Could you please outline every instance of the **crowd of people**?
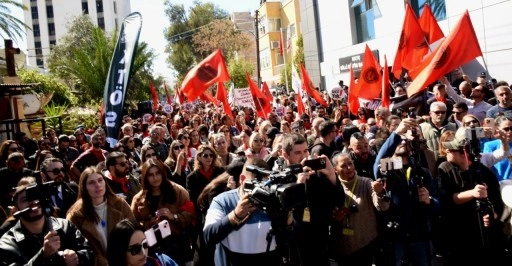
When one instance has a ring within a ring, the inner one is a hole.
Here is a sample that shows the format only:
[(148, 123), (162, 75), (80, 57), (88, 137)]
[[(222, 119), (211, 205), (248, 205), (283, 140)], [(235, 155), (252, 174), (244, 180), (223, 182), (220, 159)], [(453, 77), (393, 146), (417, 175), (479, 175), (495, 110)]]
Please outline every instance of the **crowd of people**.
[[(328, 106), (319, 105), (312, 98), (306, 101), (306, 112), (299, 114), (295, 93), (283, 91), (273, 96), (272, 112), (258, 118), (255, 108), (232, 106), (234, 117), (224, 113), (222, 107), (199, 101), (186, 106), (175, 104), (171, 114), (161, 108), (150, 114), (125, 114), (115, 147), (109, 147), (104, 128), (91, 129), (78, 125), (72, 135), (65, 135), (50, 128), (37, 141), (21, 131), (0, 144), (0, 223), (0, 265), (334, 265), (346, 266), (431, 265), (435, 261), (444, 265), (507, 265), (511, 257), (511, 207), (504, 204), (512, 195), (503, 194), (512, 171), (510, 149), (512, 145), (512, 91), (505, 81), (490, 83), (479, 77), (474, 81), (459, 71), (454, 80), (443, 79), (431, 89), (434, 96), (423, 104), (425, 113), (380, 107), (373, 111), (362, 106), (352, 115), (345, 101), (332, 99), (324, 93)], [(396, 84), (394, 96), (403, 95), (408, 85)]]

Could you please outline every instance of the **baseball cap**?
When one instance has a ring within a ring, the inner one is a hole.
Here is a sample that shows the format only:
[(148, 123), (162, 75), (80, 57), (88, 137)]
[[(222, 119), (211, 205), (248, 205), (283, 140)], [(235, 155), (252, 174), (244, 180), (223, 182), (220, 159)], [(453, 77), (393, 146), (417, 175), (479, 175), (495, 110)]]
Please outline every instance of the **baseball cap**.
[(466, 138), (466, 128), (462, 127), (460, 127), (456, 132), (455, 136), (453, 140), (448, 142), (442, 142), (442, 144), (446, 149), (451, 150), (459, 150), (461, 149), (468, 144), (468, 142)]

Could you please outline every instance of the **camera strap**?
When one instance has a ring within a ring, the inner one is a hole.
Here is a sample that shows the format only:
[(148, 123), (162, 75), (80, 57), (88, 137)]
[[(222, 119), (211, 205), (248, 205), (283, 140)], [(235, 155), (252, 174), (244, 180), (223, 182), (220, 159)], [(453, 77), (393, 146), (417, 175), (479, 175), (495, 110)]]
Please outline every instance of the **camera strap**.
[[(352, 184), (351, 193), (353, 196), (354, 194), (355, 188), (358, 180), (358, 176), (357, 173), (354, 177), (354, 183)], [(350, 206), (350, 203), (352, 199), (351, 197), (347, 197), (347, 195), (344, 203), (344, 207), (347, 208)]]

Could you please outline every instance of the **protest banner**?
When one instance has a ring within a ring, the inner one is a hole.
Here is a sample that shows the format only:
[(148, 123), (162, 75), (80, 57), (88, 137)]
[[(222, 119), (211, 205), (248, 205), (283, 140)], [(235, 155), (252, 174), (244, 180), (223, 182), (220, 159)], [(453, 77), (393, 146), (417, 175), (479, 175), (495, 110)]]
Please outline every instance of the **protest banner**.
[(237, 88), (239, 89), (234, 89), (234, 105), (236, 106), (243, 107), (247, 107), (255, 109), (255, 105), (251, 92), (249, 88)]

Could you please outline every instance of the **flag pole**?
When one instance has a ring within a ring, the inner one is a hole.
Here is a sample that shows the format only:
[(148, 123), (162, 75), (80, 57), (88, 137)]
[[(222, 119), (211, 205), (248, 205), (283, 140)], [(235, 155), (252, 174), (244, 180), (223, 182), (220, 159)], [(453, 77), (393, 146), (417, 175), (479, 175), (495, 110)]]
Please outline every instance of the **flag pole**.
[(268, 116), (263, 109), (260, 101), (260, 98), (256, 97), (258, 104), (260, 108), (260, 111), (261, 109), (265, 117), (263, 118), (267, 119), (267, 115)]

